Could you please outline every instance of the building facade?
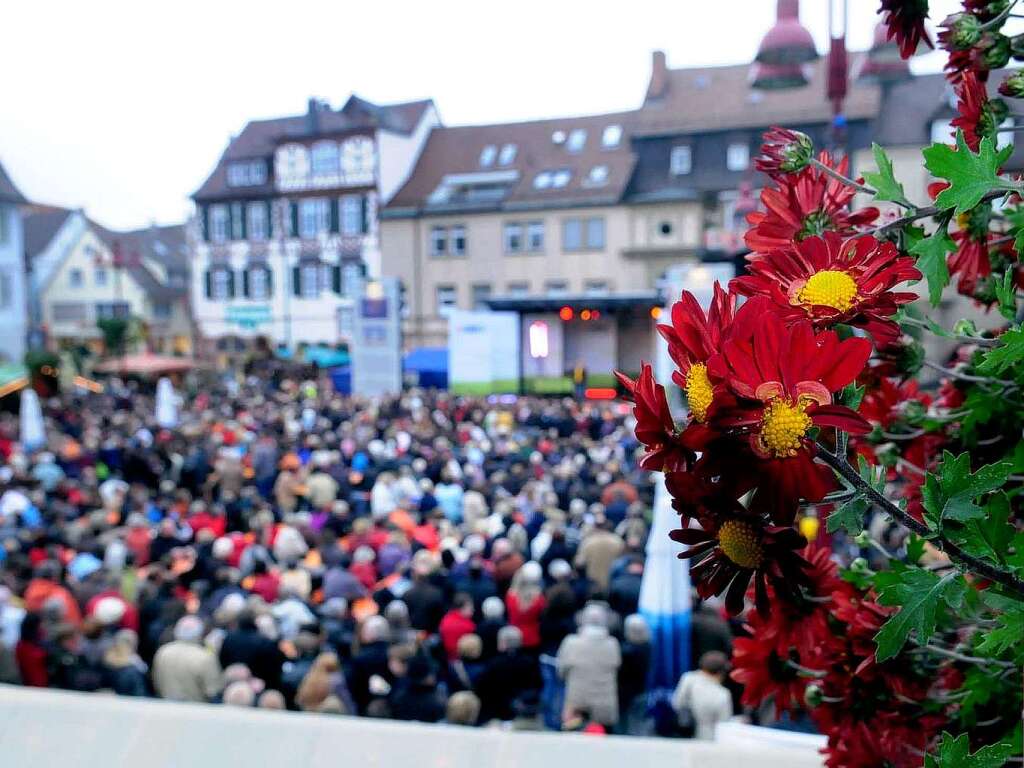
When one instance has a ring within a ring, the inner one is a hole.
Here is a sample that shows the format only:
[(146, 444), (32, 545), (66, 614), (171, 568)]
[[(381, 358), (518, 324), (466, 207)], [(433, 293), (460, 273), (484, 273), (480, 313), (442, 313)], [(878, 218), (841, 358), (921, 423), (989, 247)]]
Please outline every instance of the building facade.
[(311, 98), (306, 115), (250, 122), (229, 144), (213, 172), (193, 196), (198, 211), (190, 236), (192, 309), (205, 352), (240, 350), (259, 337), (288, 348), (303, 342), (335, 344), (346, 340), (351, 327), (352, 299), (365, 277), (381, 275), (378, 210), (405, 181), (432, 127), (440, 122), (432, 101), (379, 106), (352, 96), (339, 111)]
[(186, 354), (192, 349), (192, 327), (188, 299), (188, 265), (183, 225), (147, 228), (128, 232), (113, 232), (89, 220), (82, 211), (36, 205), (25, 217), (25, 261), (29, 266), (30, 303), (29, 316), (35, 343), (54, 349), (83, 345), (97, 353), (104, 352), (98, 321), (109, 318), (139, 320), (142, 326), (137, 346), (156, 352)]
[(0, 321), (5, 331), (0, 338), (0, 364), (21, 364), (26, 350), (28, 310), (27, 305), (28, 292), (26, 283), (25, 264), (23, 257), (23, 237), (21, 209), (27, 202), (0, 164)]

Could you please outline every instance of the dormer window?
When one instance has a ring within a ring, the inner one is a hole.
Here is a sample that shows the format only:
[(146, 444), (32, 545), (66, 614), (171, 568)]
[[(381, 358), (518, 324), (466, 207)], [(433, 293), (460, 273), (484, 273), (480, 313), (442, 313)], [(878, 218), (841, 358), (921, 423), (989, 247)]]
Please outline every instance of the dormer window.
[(672, 148), (670, 156), (670, 170), (673, 175), (685, 175), (690, 173), (692, 169), (692, 151), (690, 146), (686, 145), (680, 145)]
[(517, 152), (517, 145), (510, 143), (504, 145), (501, 149), (498, 159), (499, 164), (503, 166), (507, 166), (514, 162)]
[(568, 136), (567, 145), (568, 151), (572, 153), (578, 153), (582, 151), (586, 143), (587, 133), (585, 129), (578, 128), (572, 130)]
[(552, 186), (552, 173), (549, 171), (540, 171), (535, 177), (533, 183), (534, 188), (540, 190), (547, 189)]
[(480, 166), (485, 168), (493, 166), (497, 153), (497, 149), (495, 145), (488, 145), (483, 148), (480, 155), (479, 162)]
[(605, 126), (602, 136), (602, 148), (609, 149), (618, 147), (621, 141), (623, 130), (621, 125), (615, 124)]
[(552, 187), (557, 188), (563, 188), (568, 185), (571, 178), (571, 172), (567, 169), (561, 169), (556, 171), (552, 175)]
[(227, 181), (229, 186), (234, 187), (254, 186), (264, 184), (266, 180), (266, 163), (261, 160), (233, 162), (227, 168)]
[(602, 164), (591, 168), (587, 180), (589, 185), (594, 186), (602, 186), (608, 182), (609, 170), (607, 165)]

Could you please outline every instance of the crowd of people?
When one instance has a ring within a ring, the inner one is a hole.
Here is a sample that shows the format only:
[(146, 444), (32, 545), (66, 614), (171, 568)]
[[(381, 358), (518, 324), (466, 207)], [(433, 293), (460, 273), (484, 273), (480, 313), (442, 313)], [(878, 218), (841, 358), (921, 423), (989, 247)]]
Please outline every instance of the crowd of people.
[(326, 380), (254, 376), (181, 386), (175, 423), (158, 426), (153, 395), (142, 385), (112, 380), (102, 393), (74, 392), (44, 400), (46, 444), (29, 451), (19, 442), (16, 416), (0, 415), (0, 682), (235, 706), (311, 711), (476, 726), (498, 722), (521, 728), (631, 733), (683, 733), (709, 739), (715, 722), (734, 716), (737, 691), (726, 678), (734, 630), (713, 602), (693, 608), (690, 669), (667, 704), (676, 710), (662, 717), (646, 697), (651, 631), (637, 610), (652, 506), (652, 477), (638, 468), (632, 417), (624, 404), (524, 398), (473, 399), (418, 391), (374, 402), (335, 395)]

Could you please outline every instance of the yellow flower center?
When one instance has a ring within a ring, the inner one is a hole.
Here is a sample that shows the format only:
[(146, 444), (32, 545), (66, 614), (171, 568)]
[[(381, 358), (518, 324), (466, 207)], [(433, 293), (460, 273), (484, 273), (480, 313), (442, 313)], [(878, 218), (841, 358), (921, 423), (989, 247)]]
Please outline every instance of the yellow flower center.
[(713, 389), (707, 373), (706, 365), (702, 363), (694, 363), (688, 370), (685, 379), (685, 389), (690, 411), (697, 422), (704, 422), (713, 399)]
[(754, 569), (762, 564), (764, 556), (760, 533), (751, 525), (743, 521), (729, 520), (720, 527), (718, 537), (721, 550), (733, 563), (742, 568)]
[(790, 457), (796, 454), (801, 445), (801, 439), (805, 436), (812, 425), (811, 418), (805, 413), (808, 403), (803, 398), (799, 399), (795, 405), (786, 399), (774, 398), (764, 410), (761, 421), (760, 441), (763, 448), (773, 456), (779, 458)]
[(840, 311), (847, 311), (852, 307), (857, 295), (857, 283), (847, 272), (835, 270), (823, 270), (812, 275), (800, 291), (797, 298), (803, 303), (830, 307)]

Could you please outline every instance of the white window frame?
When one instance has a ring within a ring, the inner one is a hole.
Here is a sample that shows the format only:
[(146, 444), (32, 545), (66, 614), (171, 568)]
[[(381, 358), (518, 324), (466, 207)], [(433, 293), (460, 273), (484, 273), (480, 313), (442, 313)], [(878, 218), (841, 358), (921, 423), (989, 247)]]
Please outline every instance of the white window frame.
[(553, 175), (551, 171), (544, 170), (537, 173), (533, 181), (533, 188), (539, 190), (545, 190), (551, 188), (553, 179), (552, 180)]
[(448, 243), (448, 232), (446, 227), (442, 226), (435, 226), (431, 228), (430, 239), (430, 255), (434, 257), (441, 257), (447, 255)]
[(454, 225), (448, 229), (448, 244), (450, 255), (455, 256), (464, 256), (467, 250), (466, 229), (464, 225)]
[(623, 133), (623, 127), (619, 124), (612, 124), (605, 127), (602, 133), (602, 148), (607, 149), (613, 149), (620, 145)]
[(227, 301), (230, 297), (230, 288), (231, 274), (229, 269), (225, 267), (215, 267), (211, 269), (211, 287), (210, 298), (214, 301)]
[(605, 221), (604, 217), (593, 217), (585, 219), (584, 232), (585, 249), (589, 250), (603, 250), (606, 246), (606, 236)]
[(351, 236), (356, 236), (362, 234), (363, 228), (362, 214), (363, 208), (362, 199), (360, 195), (343, 195), (340, 201), (340, 227), (342, 235)]
[(670, 173), (676, 176), (687, 175), (692, 172), (692, 147), (689, 145), (677, 145), (672, 147), (670, 154)]
[(528, 221), (526, 227), (525, 247), (528, 252), (536, 253), (544, 251), (545, 231), (545, 221)]
[(438, 315), (443, 316), (447, 316), (451, 310), (457, 308), (458, 304), (458, 292), (456, 284), (437, 284), (435, 287), (435, 302)]
[(232, 240), (243, 240), (244, 224), (243, 217), (245, 214), (245, 206), (239, 202), (231, 203), (232, 208), (231, 213), (231, 226), (232, 230), (231, 235)]
[(228, 228), (229, 218), (227, 205), (221, 204), (211, 205), (209, 209), (209, 215), (210, 241), (216, 243), (223, 243), (227, 241), (229, 236)]
[(575, 154), (582, 152), (585, 148), (587, 137), (587, 133), (586, 129), (580, 128), (575, 128), (570, 131), (566, 141), (566, 148), (568, 152)]
[(299, 237), (304, 238), (314, 238), (330, 230), (330, 208), (329, 201), (325, 198), (307, 198), (300, 201), (299, 214)]
[(249, 293), (248, 298), (255, 300), (265, 300), (270, 298), (269, 268), (265, 266), (254, 266), (248, 268), (248, 285)]
[(497, 156), (498, 150), (496, 146), (492, 144), (487, 144), (481, 151), (479, 158), (479, 165), (483, 168), (488, 168), (494, 165), (495, 160)]
[(268, 240), (270, 235), (266, 204), (261, 201), (256, 202), (250, 202), (247, 207), (247, 233), (248, 239), (256, 241), (263, 241)]
[(524, 249), (524, 238), (523, 225), (519, 222), (506, 222), (503, 226), (503, 241), (504, 253), (511, 254), (521, 253)]
[(502, 166), (507, 166), (513, 163), (517, 154), (517, 145), (513, 143), (507, 143), (502, 146), (498, 156), (498, 163)]
[(568, 169), (560, 169), (552, 172), (552, 188), (560, 189), (566, 187), (572, 179), (572, 171)]
[(592, 186), (603, 186), (608, 183), (609, 175), (609, 167), (605, 164), (599, 164), (591, 168), (588, 174), (588, 184)]
[(321, 290), (322, 274), (320, 262), (309, 262), (299, 264), (299, 280), (300, 286), (299, 297), (305, 299), (313, 299), (318, 298)]
[(745, 142), (732, 142), (727, 146), (726, 157), (726, 166), (729, 171), (741, 171), (745, 170), (749, 167), (750, 155), (749, 144)]
[(315, 177), (324, 177), (335, 176), (340, 172), (341, 164), (341, 154), (339, 146), (336, 142), (326, 140), (317, 142), (311, 147), (310, 158), (311, 173)]

